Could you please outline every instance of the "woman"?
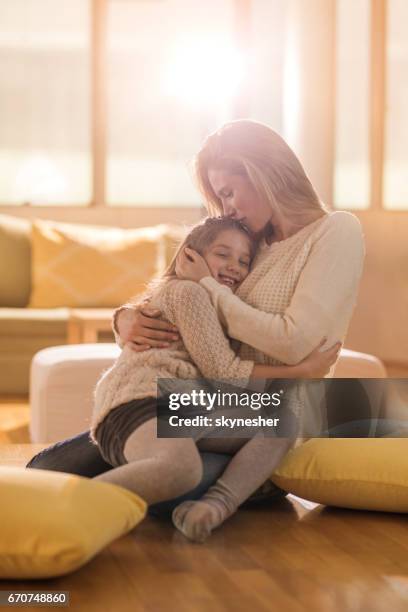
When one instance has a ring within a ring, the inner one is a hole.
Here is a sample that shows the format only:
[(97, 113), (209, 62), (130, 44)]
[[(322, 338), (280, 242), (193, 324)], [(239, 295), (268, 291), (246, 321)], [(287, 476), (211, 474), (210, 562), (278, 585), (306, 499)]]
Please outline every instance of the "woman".
[[(282, 138), (267, 126), (250, 120), (239, 120), (227, 124), (208, 137), (195, 159), (195, 175), (210, 213), (228, 215), (241, 221), (262, 240), (252, 271), (235, 294), (210, 278), (205, 262), (191, 250), (180, 255), (177, 270), (179, 277), (196, 281), (207, 290), (221, 321), (226, 327), (229, 336), (242, 342), (239, 356), (272, 365), (297, 363), (305, 358), (325, 335), (329, 347), (338, 339), (344, 339), (355, 303), (364, 257), (364, 247), (360, 223), (354, 215), (340, 211), (329, 213), (321, 202), (296, 156)], [(163, 346), (166, 341), (176, 337), (174, 329), (158, 319), (159, 313), (145, 309), (136, 312), (126, 305), (116, 311), (115, 320), (120, 337), (137, 351), (145, 350), (146, 346)], [(310, 420), (306, 433), (315, 434), (321, 430), (323, 423)]]
[[(189, 261), (187, 252), (179, 259), (178, 275), (198, 281), (208, 292), (221, 321), (226, 327), (229, 336), (242, 341), (239, 357), (270, 365), (293, 364), (303, 360), (325, 335), (328, 347), (344, 339), (355, 302), (363, 264), (364, 250), (361, 228), (356, 216), (343, 212), (329, 213), (318, 197), (301, 164), (289, 146), (268, 126), (248, 119), (228, 123), (207, 138), (195, 161), (196, 176), (211, 215), (225, 214), (240, 220), (261, 238), (262, 244), (251, 272), (235, 295), (226, 287), (216, 287), (196, 253), (189, 253), (194, 261)], [(160, 312), (147, 306), (126, 305), (116, 311), (114, 319), (115, 331), (124, 343), (137, 352), (152, 347), (162, 347), (179, 338), (176, 328), (160, 318)], [(86, 433), (46, 450), (31, 461), (29, 467), (63, 470), (90, 475), (110, 468), (95, 451)], [(212, 453), (203, 460), (205, 481), (186, 498), (196, 498), (216, 481), (228, 461), (228, 455)], [(311, 423), (309, 429), (312, 434), (316, 424)], [(212, 450), (210, 445), (200, 451)], [(70, 449), (75, 449), (75, 459)]]

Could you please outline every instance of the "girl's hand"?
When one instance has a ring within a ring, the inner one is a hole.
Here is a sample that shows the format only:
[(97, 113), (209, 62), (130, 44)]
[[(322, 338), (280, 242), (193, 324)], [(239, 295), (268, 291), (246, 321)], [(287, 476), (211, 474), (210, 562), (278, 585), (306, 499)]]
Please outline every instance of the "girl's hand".
[(211, 273), (205, 260), (200, 254), (191, 248), (185, 247), (178, 256), (176, 262), (176, 274), (179, 279), (188, 280), (198, 282), (203, 278), (207, 276), (211, 276)]
[(316, 348), (303, 360), (297, 366), (300, 370), (300, 377), (305, 378), (322, 378), (329, 372), (332, 365), (337, 361), (342, 344), (338, 342), (328, 349), (324, 351), (319, 350), (327, 340), (325, 337)]
[(179, 335), (176, 327), (160, 318), (161, 312), (144, 303), (132, 308), (128, 308), (124, 309), (117, 314), (116, 327), (123, 342), (136, 352), (141, 352), (151, 348), (167, 348), (171, 342), (179, 340)]

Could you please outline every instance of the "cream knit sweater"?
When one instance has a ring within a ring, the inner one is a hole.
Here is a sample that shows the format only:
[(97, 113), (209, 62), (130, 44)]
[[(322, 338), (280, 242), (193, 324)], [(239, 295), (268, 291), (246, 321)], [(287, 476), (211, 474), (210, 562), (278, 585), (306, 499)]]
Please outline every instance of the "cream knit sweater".
[(253, 359), (258, 363), (278, 363), (295, 364), (308, 355), (324, 336), (328, 337), (327, 346), (344, 339), (356, 300), (364, 256), (364, 244), (360, 222), (352, 213), (336, 211), (318, 219), (287, 239), (267, 245), (262, 245), (258, 253), (251, 272), (240, 286), (235, 294), (227, 287), (218, 283), (210, 276), (199, 281), (207, 290), (222, 322), (226, 327), (229, 336), (242, 342), (240, 357)]
[[(327, 342), (323, 349), (344, 340), (356, 301), (364, 257), (364, 242), (360, 222), (353, 214), (338, 210), (316, 220), (288, 238), (270, 245), (262, 244), (252, 270), (234, 295), (231, 289), (218, 283), (211, 277), (204, 278), (199, 282), (208, 292), (219, 317), (229, 336), (242, 342), (238, 355), (243, 359), (251, 359), (258, 363), (274, 365), (285, 363), (294, 365), (304, 358), (327, 336)], [(319, 393), (318, 384), (308, 383), (309, 401), (304, 388), (298, 398), (303, 408), (312, 402), (312, 411), (308, 410), (309, 420), (302, 423), (303, 438), (312, 436), (328, 426), (317, 413), (311, 418)], [(321, 394), (325, 390), (320, 384)], [(333, 375), (334, 365), (329, 375)]]
[(97, 426), (112, 409), (131, 400), (150, 396), (156, 398), (158, 378), (171, 378), (194, 379), (202, 377), (215, 380), (232, 379), (237, 386), (247, 386), (254, 364), (253, 360), (243, 360), (232, 350), (205, 289), (198, 284), (190, 281), (172, 280), (155, 291), (150, 304), (161, 310), (163, 317), (178, 327), (182, 340), (172, 343), (168, 349), (152, 349), (137, 354), (126, 345), (112, 367), (106, 371), (96, 385), (94, 396), (94, 409), (91, 422), (91, 438), (95, 442), (95, 431)]

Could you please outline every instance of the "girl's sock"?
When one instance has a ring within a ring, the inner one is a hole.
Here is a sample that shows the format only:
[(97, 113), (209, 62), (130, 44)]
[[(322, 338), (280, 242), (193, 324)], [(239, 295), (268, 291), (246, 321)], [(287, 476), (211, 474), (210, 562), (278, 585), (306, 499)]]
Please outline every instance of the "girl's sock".
[(240, 505), (261, 486), (265, 483), (286, 453), (293, 444), (294, 440), (285, 438), (266, 438), (255, 436), (249, 442), (245, 443), (232, 458), (221, 477), (206, 493), (200, 500), (184, 502), (175, 508), (172, 517), (174, 525), (188, 538), (197, 542), (202, 542), (211, 534), (212, 530), (220, 525), (237, 510)]
[(199, 501), (187, 501), (182, 503), (175, 508), (172, 515), (173, 524), (189, 539), (196, 542), (204, 542), (214, 529), (219, 526), (237, 510), (238, 502), (233, 493), (224, 482), (220, 478), (207, 492)]

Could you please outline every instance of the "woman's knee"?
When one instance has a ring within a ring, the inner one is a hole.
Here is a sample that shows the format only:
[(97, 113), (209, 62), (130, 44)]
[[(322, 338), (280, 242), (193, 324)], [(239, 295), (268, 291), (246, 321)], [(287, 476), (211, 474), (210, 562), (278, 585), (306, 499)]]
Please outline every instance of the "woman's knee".
[(92, 443), (89, 437), (89, 432), (87, 431), (73, 437), (54, 444), (37, 454), (27, 463), (26, 467), (32, 469), (42, 469), (46, 470), (67, 472), (87, 477), (92, 477), (108, 470), (113, 467), (104, 461), (97, 446)]

